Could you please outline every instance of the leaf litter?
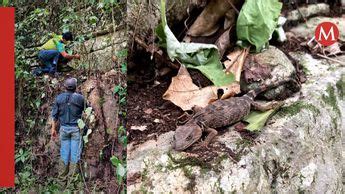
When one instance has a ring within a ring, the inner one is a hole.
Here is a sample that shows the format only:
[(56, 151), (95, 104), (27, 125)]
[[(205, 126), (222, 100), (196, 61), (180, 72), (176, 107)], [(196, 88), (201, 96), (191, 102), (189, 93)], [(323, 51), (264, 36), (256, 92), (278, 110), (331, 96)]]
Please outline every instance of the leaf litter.
[[(181, 64), (177, 75), (173, 77), (170, 86), (164, 94), (163, 99), (168, 100), (172, 102), (183, 110), (190, 110), (194, 107), (204, 107), (216, 100), (229, 98), (241, 92), (239, 84), (241, 78), (241, 74), (244, 66), (244, 77), (247, 82), (259, 81), (270, 76), (271, 69), (266, 65), (257, 63), (249, 69), (247, 64), (251, 61), (246, 60), (250, 49), (250, 45), (254, 45), (256, 52), (260, 52), (268, 43), (272, 36), (273, 31), (277, 28), (277, 22), (282, 6), (282, 4), (275, 0), (270, 0), (267, 6), (261, 6), (265, 3), (260, 0), (255, 2), (251, 1), (246, 1), (242, 8), (237, 21), (237, 38), (243, 42), (242, 46), (248, 45), (242, 49), (237, 49), (227, 55), (227, 60), (222, 64), (220, 60), (224, 53), (228, 48), (230, 44), (230, 29), (226, 29), (224, 33), (218, 38), (215, 44), (186, 43), (178, 41), (167, 25), (165, 13), (165, 1), (161, 0), (161, 11), (162, 23), (156, 28), (156, 33), (160, 40), (160, 46), (166, 49), (169, 57), (172, 61), (176, 60)], [(187, 33), (187, 36), (208, 36), (214, 34), (219, 28), (219, 20), (226, 15), (227, 10), (231, 9), (231, 3), (223, 1), (211, 1), (190, 28)], [(215, 85), (201, 88), (195, 85), (186, 67), (197, 69), (203, 73)], [(270, 110), (263, 113), (253, 112), (253, 114), (248, 115), (247, 120), (252, 122), (247, 127), (252, 130), (263, 126), (273, 110)], [(263, 12), (268, 13), (263, 16)]]
[(223, 99), (231, 97), (240, 92), (240, 87), (238, 83), (233, 83), (227, 86), (218, 87), (216, 86), (211, 86), (200, 88), (194, 84), (192, 79), (190, 75), (185, 66), (181, 65), (178, 74), (174, 77), (172, 79), (170, 86), (164, 94), (162, 99), (168, 100), (172, 102), (183, 110), (190, 110), (194, 107), (205, 107), (210, 103), (218, 99), (218, 90), (223, 90), (223, 95), (219, 98)]

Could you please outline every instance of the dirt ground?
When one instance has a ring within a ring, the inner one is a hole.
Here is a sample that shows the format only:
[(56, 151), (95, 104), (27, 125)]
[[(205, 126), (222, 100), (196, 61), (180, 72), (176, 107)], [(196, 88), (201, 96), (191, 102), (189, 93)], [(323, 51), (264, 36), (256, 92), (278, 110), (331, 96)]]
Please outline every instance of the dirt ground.
[[(175, 130), (176, 124), (176, 120), (183, 112), (180, 108), (169, 102), (162, 99), (162, 96), (167, 89), (170, 83), (171, 76), (167, 76), (156, 80), (161, 84), (155, 85), (148, 83), (149, 84), (134, 83), (128, 84), (128, 88), (127, 123), (129, 134), (129, 142), (141, 143), (150, 139), (156, 138), (159, 135), (163, 133), (168, 131)], [(137, 130), (132, 129), (133, 126), (147, 126), (147, 129), (143, 131)]]

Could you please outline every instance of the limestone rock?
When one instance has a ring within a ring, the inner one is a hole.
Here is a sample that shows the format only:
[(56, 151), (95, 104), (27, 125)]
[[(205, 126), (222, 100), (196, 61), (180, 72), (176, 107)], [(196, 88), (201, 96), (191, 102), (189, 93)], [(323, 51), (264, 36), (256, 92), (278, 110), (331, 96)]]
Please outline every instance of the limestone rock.
[[(257, 87), (263, 84), (267, 84), (268, 85), (276, 81), (294, 77), (296, 73), (295, 69), (293, 65), (286, 55), (280, 50), (274, 46), (270, 46), (268, 49), (260, 53), (254, 54), (250, 54), (249, 57), (253, 57), (254, 61), (251, 63), (249, 63), (249, 66), (253, 66), (256, 63), (263, 64), (271, 68), (271, 77), (264, 80), (259, 81), (248, 84), (241, 84), (241, 90), (248, 91)], [(290, 94), (294, 92), (298, 91), (298, 86), (291, 87), (290, 85), (284, 85), (268, 91), (262, 94), (265, 98), (270, 100), (275, 99), (283, 99)], [(244, 82), (242, 79), (242, 83)]]

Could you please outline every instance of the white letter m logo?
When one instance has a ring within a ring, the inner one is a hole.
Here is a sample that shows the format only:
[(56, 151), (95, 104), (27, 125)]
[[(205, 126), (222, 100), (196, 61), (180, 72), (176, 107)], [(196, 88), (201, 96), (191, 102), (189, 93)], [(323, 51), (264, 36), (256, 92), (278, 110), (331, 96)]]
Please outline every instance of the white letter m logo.
[(323, 27), (321, 25), (319, 36), (318, 42), (319, 41), (323, 40), (321, 38), (323, 35), (324, 39), (324, 40), (328, 40), (328, 39), (331, 34), (331, 39), (332, 37), (331, 41), (335, 41), (334, 31), (333, 29), (333, 25), (328, 32), (327, 36), (326, 33)]

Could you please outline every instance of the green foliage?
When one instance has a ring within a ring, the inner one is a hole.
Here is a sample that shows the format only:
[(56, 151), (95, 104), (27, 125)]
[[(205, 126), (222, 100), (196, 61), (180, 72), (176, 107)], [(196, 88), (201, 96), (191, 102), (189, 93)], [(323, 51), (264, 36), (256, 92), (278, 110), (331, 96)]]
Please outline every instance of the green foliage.
[(92, 16), (90, 17), (89, 18), (89, 23), (92, 25), (96, 25), (99, 20), (96, 16)]
[(264, 111), (266, 112), (254, 111), (250, 112), (250, 114), (244, 118), (244, 121), (248, 122), (249, 124), (244, 128), (250, 131), (257, 131), (262, 129), (271, 115), (275, 112), (275, 109), (270, 109), (272, 110)]
[(25, 191), (30, 190), (35, 181), (35, 179), (32, 173), (32, 169), (31, 160), (32, 160), (31, 155), (31, 151), (27, 149), (20, 148), (19, 151), (17, 151), (15, 155), (15, 159), (16, 169), (20, 169), (21, 170), (17, 173), (15, 181), (16, 185), (21, 188), (22, 191)]
[(221, 62), (218, 50), (216, 45), (211, 44), (187, 43), (179, 42), (173, 33), (168, 26), (166, 22), (165, 11), (165, 0), (161, 0), (161, 12), (162, 24), (156, 29), (156, 33), (160, 40), (160, 45), (167, 49), (168, 56), (172, 61), (177, 60), (188, 68), (191, 68), (199, 70), (202, 73), (211, 81), (217, 86), (222, 86), (231, 84), (234, 80), (234, 76), (232, 73), (226, 74), (223, 70), (223, 66)]
[(127, 147), (127, 141), (126, 128), (124, 126), (120, 126), (118, 129), (118, 140), (122, 145), (123, 147)]
[[(95, 122), (95, 117), (94, 112), (92, 108), (93, 107), (89, 107), (84, 110), (83, 119), (78, 119), (78, 126), (81, 131), (85, 130), (86, 125), (85, 121), (86, 122), (90, 124), (91, 124)], [(83, 137), (84, 144), (86, 145), (88, 142), (88, 138), (91, 133), (92, 133), (92, 129), (90, 128), (89, 127), (86, 133)]]
[(60, 16), (59, 17), (60, 21), (62, 21), (61, 31), (64, 32), (71, 31), (72, 29), (72, 25), (76, 23), (80, 18), (79, 16), (72, 7), (65, 7), (62, 12)]
[(119, 97), (119, 102), (120, 106), (122, 106), (126, 105), (126, 101), (127, 89), (124, 87), (120, 85), (116, 85), (114, 89), (113, 93), (118, 95)]
[(31, 165), (25, 165), (21, 171), (22, 172), (19, 172), (15, 180), (15, 184), (19, 187), (20, 187), (22, 191), (29, 191), (27, 190), (31, 189), (35, 182), (35, 179), (32, 173), (32, 169)]
[(278, 0), (258, 0), (254, 1), (250, 0), (246, 0), (244, 4), (241, 9), (240, 13), (238, 17), (236, 26), (237, 38), (242, 41), (242, 46), (248, 46), (248, 43), (256, 47), (256, 52), (261, 51), (268, 42), (271, 37), (273, 32), (277, 26), (278, 18), (282, 7), (282, 3), (278, 2)]
[(119, 1), (117, 0), (100, 0), (97, 6), (97, 8), (102, 9), (105, 11), (111, 11), (111, 8), (115, 8), (119, 7)]
[(126, 167), (126, 163), (118, 158), (119, 157), (113, 156), (110, 159), (110, 160), (112, 164), (112, 165), (116, 167), (116, 174), (118, 182), (121, 183), (126, 179), (126, 174), (127, 170)]
[[(112, 10), (114, 13), (116, 21), (121, 21), (122, 13), (118, 14), (120, 10), (113, 10), (121, 5), (119, 2), (114, 0), (88, 0), (84, 2), (78, 1), (69, 2), (67, 7), (63, 2), (57, 2), (43, 1), (38, 4), (33, 4), (26, 1), (17, 1), (13, 3), (16, 8), (16, 38), (15, 46), (16, 62), (15, 66), (16, 88), (16, 153), (15, 157), (16, 165), (16, 190), (12, 191), (28, 192), (34, 189), (45, 192), (58, 192), (58, 186), (55, 177), (49, 177), (49, 174), (45, 174), (41, 177), (37, 176), (36, 172), (41, 172), (42, 164), (47, 162), (42, 162), (40, 156), (34, 157), (30, 154), (32, 149), (35, 154), (37, 152), (36, 145), (31, 148), (31, 143), (27, 143), (27, 139), (32, 139), (34, 143), (46, 137), (42, 132), (48, 118), (47, 109), (43, 109), (42, 105), (46, 105), (50, 106), (54, 95), (58, 92), (59, 82), (45, 77), (36, 78), (31, 74), (32, 68), (39, 65), (37, 62), (38, 47), (51, 38), (53, 33), (60, 34), (64, 31), (72, 31), (75, 35), (75, 41), (70, 46), (83, 46), (83, 43), (91, 38), (92, 32), (110, 24)], [(79, 127), (89, 126), (91, 123), (95, 123), (96, 118), (92, 110), (87, 109), (82, 120), (78, 122)], [(88, 135), (93, 131), (89, 129), (86, 136), (83, 137), (86, 145), (88, 139)], [(89, 67), (90, 61), (83, 61), (85, 69)], [(2, 5), (8, 4), (8, 1), (1, 1)], [(122, 56), (125, 56), (127, 51), (123, 51)], [(51, 168), (53, 164), (44, 167)], [(35, 166), (35, 171), (33, 171), (33, 163)]]
[(9, 0), (2, 0), (1, 3), (2, 7), (3, 5), (4, 7), (9, 5)]
[(121, 72), (125, 74), (127, 71), (127, 62), (126, 64), (125, 62), (121, 64)]
[(20, 162), (24, 164), (29, 160), (30, 160), (30, 152), (29, 150), (25, 150), (22, 148), (21, 147), (17, 153), (16, 152), (15, 159), (15, 160), (16, 165), (19, 161)]
[(124, 74), (128, 73), (127, 72), (127, 63), (128, 49), (123, 49), (119, 51), (116, 54), (116, 55), (118, 59), (118, 63), (121, 63), (121, 72)]

